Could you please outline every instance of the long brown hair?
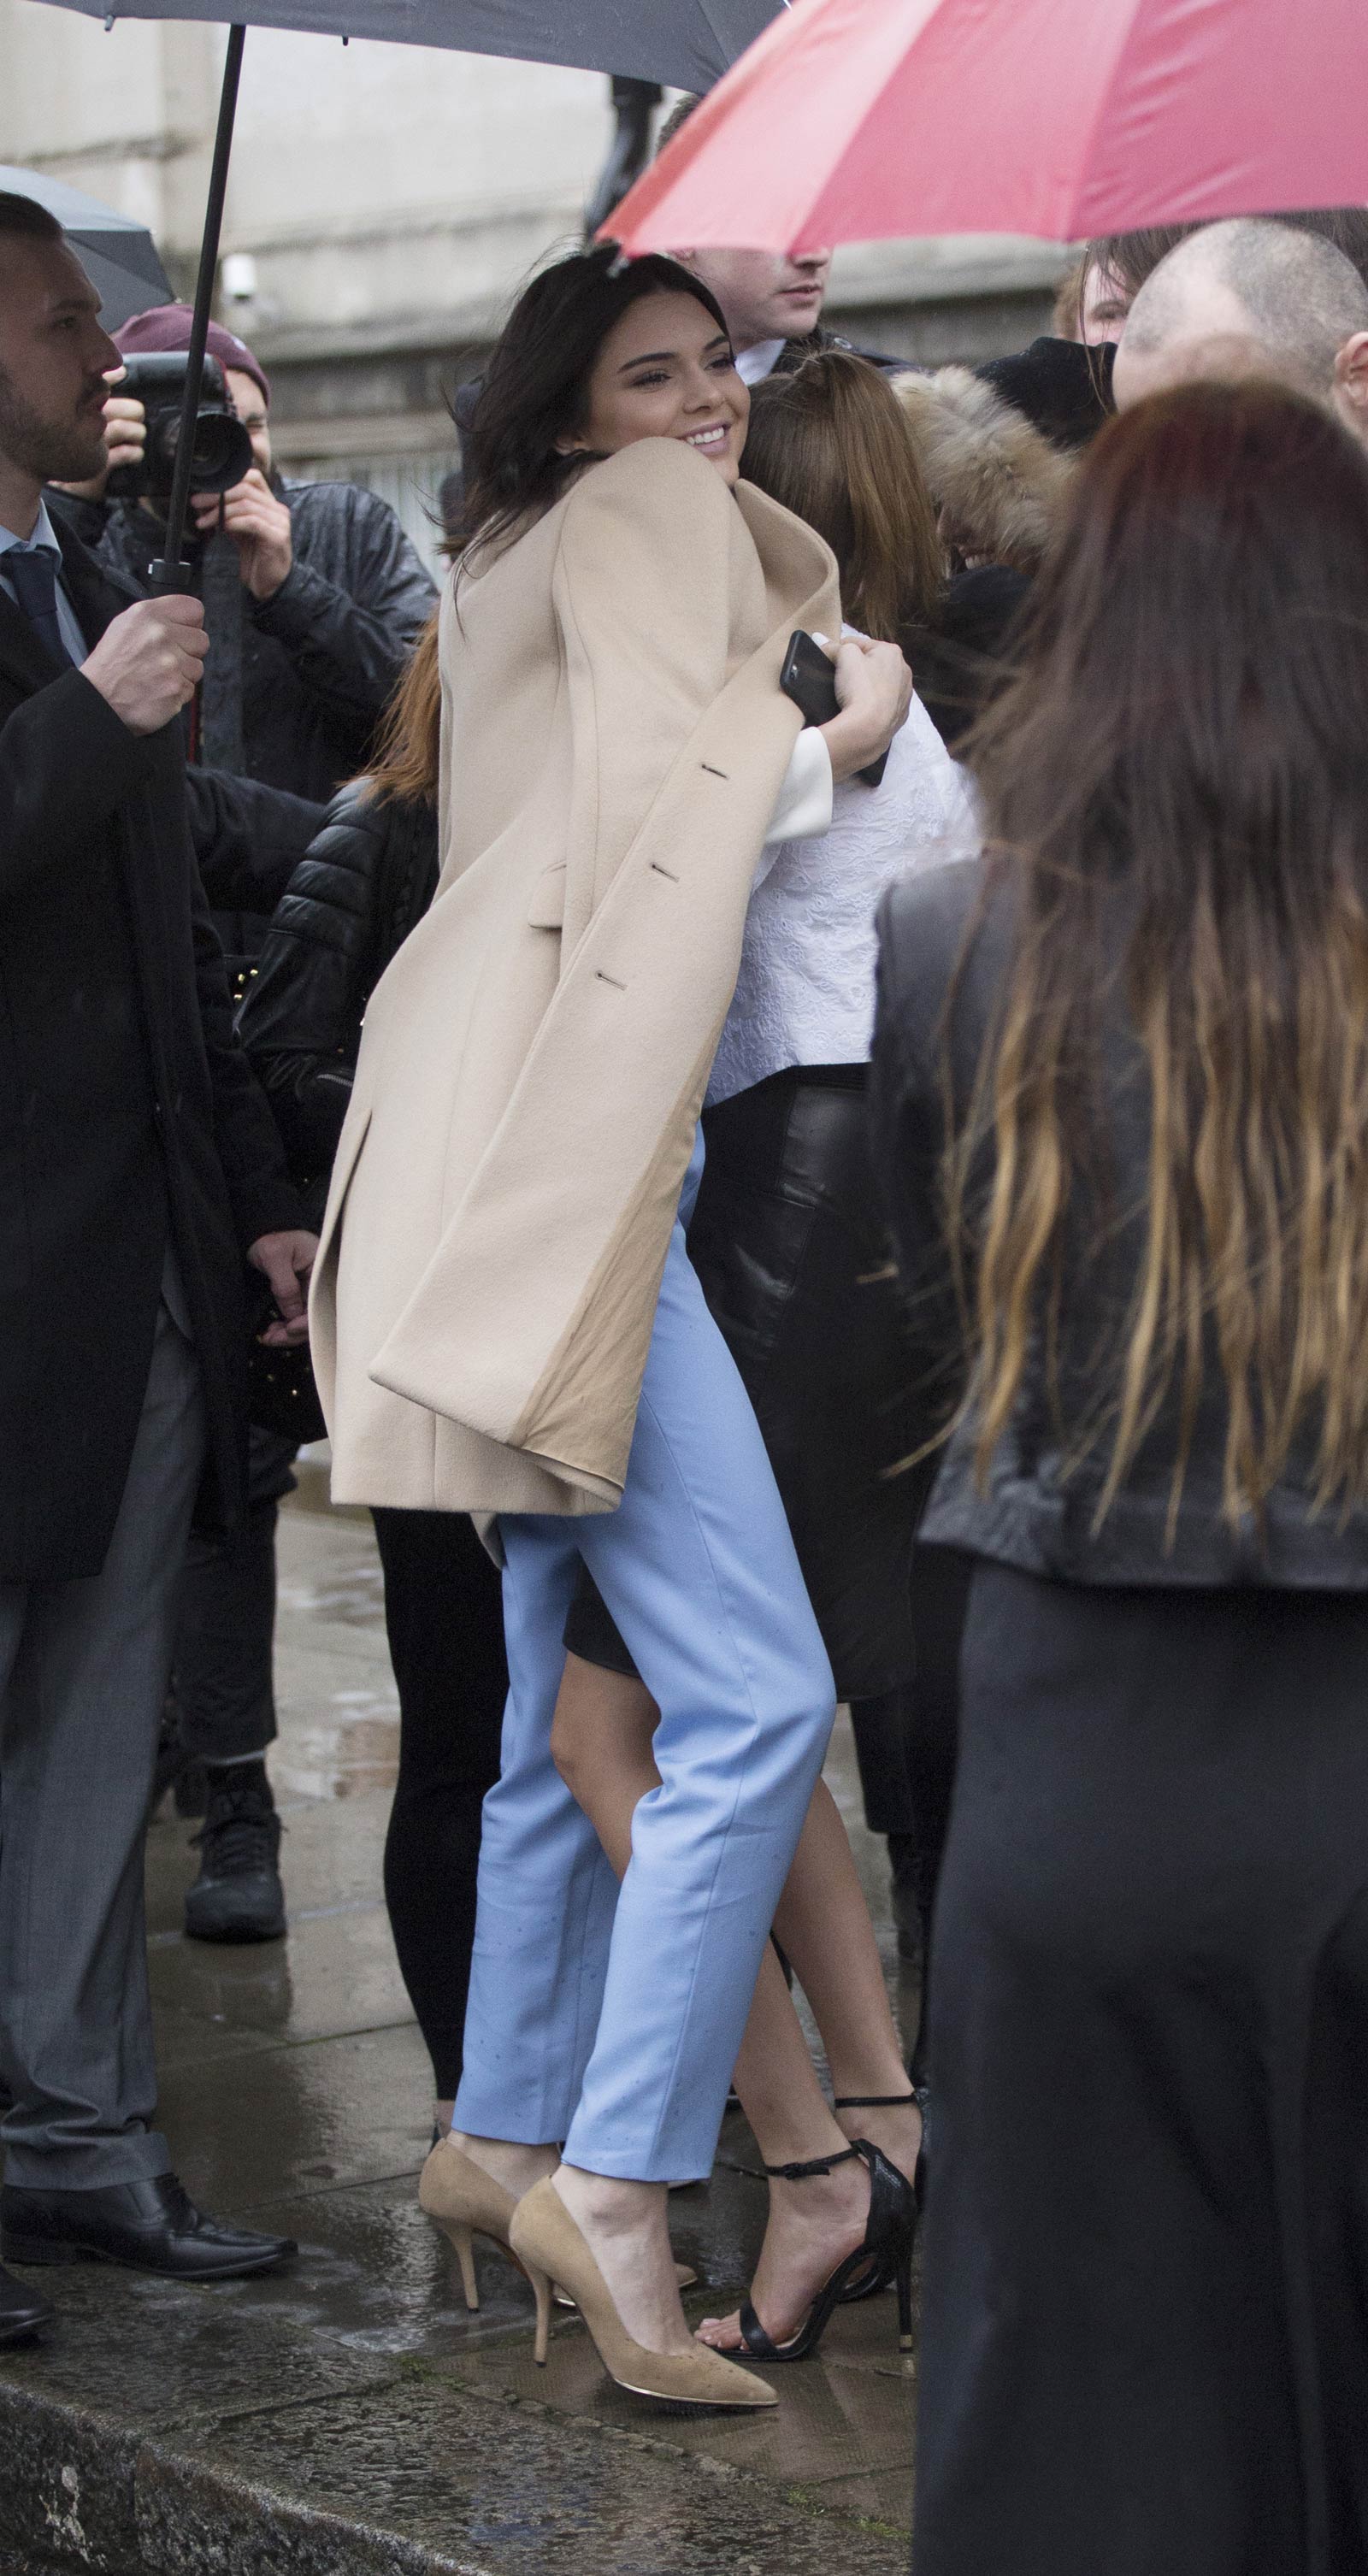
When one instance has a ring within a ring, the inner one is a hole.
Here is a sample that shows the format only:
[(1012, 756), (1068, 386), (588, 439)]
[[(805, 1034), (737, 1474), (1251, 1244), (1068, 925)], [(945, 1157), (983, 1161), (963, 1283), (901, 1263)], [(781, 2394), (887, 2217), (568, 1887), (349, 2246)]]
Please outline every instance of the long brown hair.
[(438, 652), (438, 612), (434, 611), (418, 638), (411, 657), (381, 717), (366, 783), (367, 798), (412, 802), (436, 800), (439, 766), (441, 691)]
[(743, 476), (811, 525), (830, 545), (839, 565), (843, 613), (873, 640), (899, 642), (911, 628), (934, 622), (943, 569), (936, 516), (902, 409), (881, 370), (852, 352), (831, 348), (811, 354), (792, 375), (770, 376), (752, 389), (750, 420), (742, 463)]
[[(1014, 1409), (1031, 1346), (1049, 1355), (1090, 1304), (1077, 1239), (1118, 1108), (1118, 1028), (1146, 1100), (1148, 1171), (1112, 1170), (1111, 1185), (1139, 1209), (1139, 1260), (1100, 1380), (1108, 1392), (1089, 1425), (1063, 1424), (1076, 1457), (1110, 1446), (1095, 1527), (1162, 1412), (1174, 1442), (1169, 1527), (1174, 1529), (1199, 1400), (1224, 1383), (1223, 1513), (1256, 1517), (1295, 1450), (1320, 1508), (1368, 1497), (1368, 457), (1326, 411), (1270, 384), (1193, 385), (1142, 405), (1106, 428), (1082, 464), (1059, 547), (1040, 578), (1023, 667), (971, 745), (993, 866), (1016, 908), (1015, 949), (977, 1102), (948, 1174), (978, 1348), (974, 1395), (981, 1475)], [(974, 1217), (976, 1153), (987, 1140), (993, 1155)]]

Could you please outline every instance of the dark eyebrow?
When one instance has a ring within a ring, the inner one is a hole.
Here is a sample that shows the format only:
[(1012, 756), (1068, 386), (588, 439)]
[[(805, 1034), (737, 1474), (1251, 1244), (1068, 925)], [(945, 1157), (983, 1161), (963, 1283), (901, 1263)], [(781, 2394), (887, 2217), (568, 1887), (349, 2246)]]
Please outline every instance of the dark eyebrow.
[[(657, 363), (676, 359), (680, 353), (676, 350), (662, 350), (657, 352), (643, 353), (620, 366), (619, 373), (624, 373), (639, 365)], [(725, 333), (714, 334), (705, 347), (704, 355), (720, 347), (730, 347)]]

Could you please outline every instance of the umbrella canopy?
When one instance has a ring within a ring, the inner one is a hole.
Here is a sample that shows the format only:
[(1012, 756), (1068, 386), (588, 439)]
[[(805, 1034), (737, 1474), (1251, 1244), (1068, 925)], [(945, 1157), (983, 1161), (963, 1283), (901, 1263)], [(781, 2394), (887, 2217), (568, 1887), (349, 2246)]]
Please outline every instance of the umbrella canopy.
[(1012, 232), (1063, 241), (1149, 225), (1368, 200), (1368, 7), (1363, 0), (798, 0), (700, 107), (611, 218), (611, 232), (632, 254), (671, 247), (740, 244), (784, 250), (859, 240), (972, 231)]
[(0, 165), (0, 191), (24, 195), (39, 202), (57, 219), (78, 251), (93, 286), (102, 297), (101, 318), (111, 332), (150, 304), (171, 301), (173, 292), (148, 230), (64, 182), (22, 168)]
[[(223, 21), (419, 44), (603, 71), (700, 91), (712, 86), (786, 0), (247, 0), (247, 5), (219, 5), (209, 0), (112, 0), (115, 16)], [(101, 20), (109, 14), (108, 0), (57, 0)]]

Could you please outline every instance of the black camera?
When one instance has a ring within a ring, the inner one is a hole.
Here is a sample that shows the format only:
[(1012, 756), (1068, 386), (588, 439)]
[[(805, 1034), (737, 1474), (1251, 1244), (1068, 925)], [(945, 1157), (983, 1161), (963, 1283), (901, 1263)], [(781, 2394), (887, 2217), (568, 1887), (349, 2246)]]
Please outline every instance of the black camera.
[[(146, 414), (146, 447), (141, 465), (117, 467), (108, 478), (107, 493), (114, 498), (150, 498), (165, 503), (170, 495), (188, 364), (185, 352), (133, 354), (126, 359), (126, 375), (110, 390), (117, 396), (141, 400)], [(200, 406), (195, 419), (191, 490), (221, 494), (242, 481), (254, 462), (249, 434), (232, 410), (222, 368), (216, 360), (205, 357)]]

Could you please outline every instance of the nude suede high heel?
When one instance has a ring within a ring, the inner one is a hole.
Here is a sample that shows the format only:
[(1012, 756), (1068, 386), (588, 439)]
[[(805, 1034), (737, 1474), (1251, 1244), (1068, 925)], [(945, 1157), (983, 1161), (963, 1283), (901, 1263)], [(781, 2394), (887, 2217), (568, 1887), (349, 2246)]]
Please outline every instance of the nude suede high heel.
[(537, 2300), (536, 2360), (545, 2361), (552, 2278), (571, 2291), (609, 2376), (631, 2393), (683, 2405), (733, 2409), (769, 2407), (777, 2402), (775, 2392), (763, 2381), (701, 2345), (684, 2354), (663, 2354), (641, 2346), (627, 2333), (591, 2247), (549, 2177), (535, 2185), (518, 2204), (509, 2230), (512, 2248), (532, 2281)]
[[(421, 2173), (418, 2196), (420, 2205), (447, 2236), (457, 2255), (467, 2309), (478, 2312), (480, 2300), (474, 2263), (473, 2238), (478, 2234), (497, 2246), (536, 2286), (510, 2243), (509, 2229), (518, 2200), (449, 2138), (436, 2140)], [(698, 2276), (688, 2265), (676, 2264), (676, 2279), (681, 2290), (694, 2285)], [(557, 2305), (574, 2306), (574, 2301), (558, 2284), (554, 2293)]]

